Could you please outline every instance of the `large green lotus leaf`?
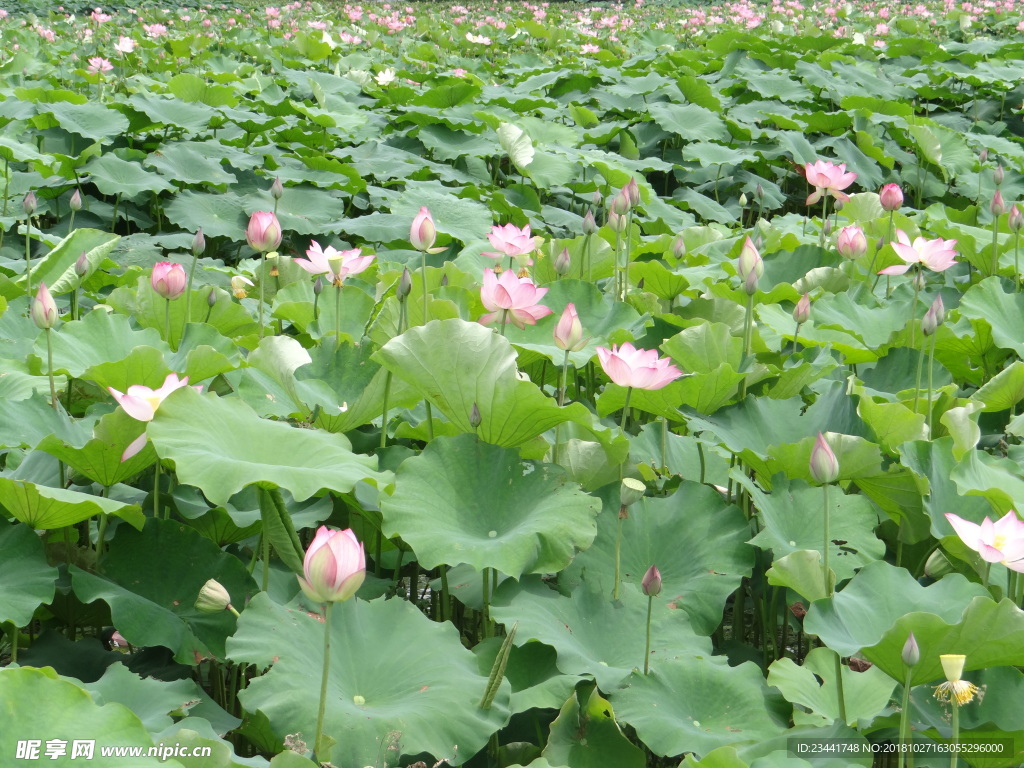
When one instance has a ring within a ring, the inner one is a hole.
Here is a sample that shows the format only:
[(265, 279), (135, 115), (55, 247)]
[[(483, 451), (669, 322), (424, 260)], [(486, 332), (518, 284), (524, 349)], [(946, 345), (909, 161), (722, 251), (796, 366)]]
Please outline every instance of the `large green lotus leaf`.
[(52, 114), (57, 120), (61, 127), (68, 131), (95, 141), (106, 139), (106, 143), (128, 130), (129, 122), (124, 116), (114, 109), (107, 108), (105, 104), (92, 102), (79, 105), (63, 102), (55, 102), (46, 106), (45, 112)]
[(11, 515), (35, 528), (49, 530), (73, 525), (96, 515), (114, 515), (140, 529), (143, 523), (143, 515), (139, 506), (75, 491), (50, 487), (0, 476), (0, 503)]
[(824, 598), (828, 594), (822, 569), (820, 552), (815, 550), (798, 550), (785, 556), (776, 558), (765, 574), (770, 585), (788, 587), (805, 599), (811, 601)]
[(4, 404), (4, 419), (0, 419), (0, 445), (7, 447), (35, 447), (40, 440), (53, 433), (60, 434), (64, 439), (73, 440), (84, 434), (79, 424), (71, 419), (64, 409), (54, 410), (50, 404), (48, 395), (37, 394), (25, 400), (9, 401)]
[(317, 306), (316, 321), (313, 312), (314, 297), (313, 285), (307, 278), (285, 286), (275, 294), (273, 316), (283, 319), (314, 338), (332, 337), (328, 341), (337, 346), (336, 335), (338, 328), (337, 303), (341, 301), (341, 341), (357, 342), (361, 340), (374, 309), (374, 298), (358, 287), (348, 286), (339, 293), (337, 289), (329, 286), (321, 293)]
[(570, 562), (576, 551), (589, 547), (597, 532), (595, 521), (600, 502), (567, 481), (559, 466), (520, 459), (518, 452), (480, 441), (473, 434), (453, 437), (439, 437), (429, 443), (422, 453), (403, 462), (395, 477), (396, 492), (381, 501), (384, 531), (387, 536), (399, 535), (415, 550), (418, 561), (426, 568), (467, 563), (478, 569), (489, 567), (517, 578), (524, 574), (558, 572)]
[(84, 252), (88, 266), (86, 275), (90, 274), (96, 270), (120, 240), (120, 236), (94, 229), (84, 228), (76, 228), (73, 232), (58, 243), (32, 270), (33, 285), (44, 282), (53, 295), (58, 295), (69, 292), (79, 285), (81, 281), (75, 270), (76, 263)]
[(576, 403), (560, 408), (534, 384), (517, 378), (515, 351), (508, 341), (485, 327), (458, 319), (431, 322), (409, 330), (389, 342), (373, 356), (397, 376), (411, 384), (463, 432), (474, 432), (469, 420), (474, 404), (478, 407), (482, 420), (476, 432), (484, 441), (507, 447), (517, 446), (564, 421), (575, 421), (589, 427), (592, 422), (591, 414), (582, 404)]
[[(95, 366), (125, 360), (137, 346), (146, 346), (167, 350), (158, 332), (151, 329), (135, 330), (127, 316), (96, 309), (77, 321), (67, 323), (56, 333), (52, 334), (54, 372), (80, 379), (85, 371)], [(135, 381), (131, 383), (158, 387), (164, 379), (159, 378), (159, 371), (154, 371), (152, 381)], [(36, 354), (46, 360), (45, 339), (36, 346)]]
[[(555, 591), (539, 580), (525, 579), (518, 585), (506, 581), (496, 592), (492, 605), (492, 617), (508, 626), (519, 623), (516, 639), (525, 642), (535, 639), (554, 647), (558, 654), (557, 667), (566, 674), (592, 675), (602, 690), (613, 691), (634, 669), (643, 667), (648, 599), (633, 583), (623, 583), (620, 587), (620, 600), (613, 601), (610, 590), (600, 590), (587, 583), (579, 584), (568, 597)], [(674, 601), (654, 599), (651, 632), (651, 667), (655, 669), (680, 657), (699, 657), (712, 664), (710, 641), (694, 632), (685, 611)]]
[(407, 220), (410, 224), (418, 213), (421, 206), (425, 206), (430, 210), (438, 231), (450, 234), (454, 239), (467, 243), (484, 237), (489, 230), (492, 223), (492, 215), (489, 209), (479, 201), (456, 196), (452, 190), (441, 187), (434, 182), (418, 184), (410, 180), (406, 185), (406, 191), (391, 204), (391, 213)]
[[(687, 480), (668, 498), (644, 498), (629, 508), (628, 517), (622, 521), (622, 541), (620, 549), (621, 580), (638, 585), (652, 564), (662, 573), (663, 589), (658, 599), (672, 603), (686, 612), (695, 631), (709, 636), (720, 622), (727, 597), (738, 587), (743, 577), (749, 575), (753, 566), (753, 548), (746, 543), (750, 535), (749, 525), (738, 508), (725, 502), (721, 495), (711, 487)], [(583, 578), (610, 595), (613, 585), (619, 508), (617, 484), (604, 492), (604, 504), (598, 520), (598, 534), (592, 547), (579, 555), (560, 576), (560, 581), (574, 585)]]
[(862, 385), (854, 383), (855, 390), (860, 395), (858, 413), (872, 432), (876, 442), (889, 453), (896, 453), (898, 446), (908, 441), (927, 438), (925, 414), (916, 414), (903, 403), (878, 402), (869, 394), (863, 391)]
[(233, 341), (223, 335), (213, 326), (203, 323), (193, 322), (188, 324), (175, 352), (169, 356), (167, 361), (170, 369), (188, 376), (193, 385), (240, 367), (241, 359), (238, 348)]
[(118, 408), (100, 418), (95, 424), (92, 437), (87, 440), (77, 440), (70, 443), (53, 434), (45, 438), (38, 444), (37, 449), (47, 452), (91, 480), (108, 488), (134, 476), (154, 462), (153, 450), (144, 450), (122, 462), (122, 456), (128, 446), (145, 431), (145, 425)]
[[(838, 461), (839, 467), (838, 481), (843, 482), (882, 474), (882, 456), (880, 448), (877, 444), (858, 436), (832, 434), (827, 436), (831, 447)], [(811, 481), (810, 458), (817, 438), (808, 436), (798, 442), (770, 446), (768, 468), (773, 473), (785, 473), (788, 477)]]
[(145, 166), (153, 168), (165, 178), (188, 184), (205, 185), (229, 185), (237, 182), (236, 176), (228, 171), (222, 164), (208, 157), (200, 150), (204, 145), (192, 146), (193, 142), (165, 143), (158, 152), (152, 152), (144, 162)]
[(741, 367), (743, 359), (743, 345), (741, 339), (732, 335), (730, 326), (723, 323), (704, 322), (685, 329), (664, 341), (661, 347), (686, 373), (710, 373), (718, 369), (721, 364), (727, 363), (735, 370)]
[(1001, 348), (1014, 350), (1018, 355), (1024, 356), (1024, 294), (1003, 291), (1002, 279), (995, 277), (988, 277), (966, 290), (960, 300), (959, 311), (962, 316), (972, 320), (983, 320), (989, 324), (994, 342)]
[(84, 168), (89, 173), (89, 180), (105, 195), (133, 198), (145, 192), (157, 193), (176, 189), (174, 185), (157, 173), (146, 171), (141, 164), (124, 160), (112, 154), (105, 154), (89, 161)]
[[(75, 740), (94, 740), (94, 756), (101, 760), (99, 747), (141, 747), (144, 753), (154, 743), (147, 729), (127, 707), (115, 702), (98, 706), (84, 689), (68, 681), (59, 679), (52, 668), (8, 668), (0, 670), (0, 711), (3, 715), (4, 727), (0, 732), (0, 751), (13, 761), (19, 740), (40, 740), (40, 758), (50, 765), (66, 768), (83, 763), (81, 757), (71, 759)], [(127, 761), (138, 768), (183, 767), (177, 760), (162, 760), (156, 757), (135, 757)], [(63, 740), (67, 748), (65, 755), (53, 760), (45, 758), (45, 745), (48, 740)]]
[(570, 363), (576, 367), (583, 367), (596, 353), (595, 346), (610, 346), (614, 338), (617, 342), (622, 336), (627, 340), (643, 333), (643, 325), (640, 315), (629, 305), (615, 301), (609, 295), (601, 293), (593, 284), (578, 280), (566, 279), (547, 284), (548, 291), (541, 303), (553, 310), (553, 314), (534, 325), (521, 330), (510, 324), (506, 329), (506, 337), (517, 346), (540, 352), (561, 367), (565, 353), (554, 344), (553, 331), (566, 305), (573, 302), (583, 329), (583, 337), (588, 340), (583, 349), (569, 354)]
[(42, 540), (28, 525), (0, 523), (0, 561), (5, 565), (0, 571), (0, 623), (11, 622), (20, 627), (28, 624), (39, 605), (50, 602), (54, 595), (57, 569), (47, 563)]
[[(789, 702), (805, 707), (809, 712), (794, 711), (794, 723), (823, 726), (839, 718), (838, 693), (835, 674), (836, 653), (828, 648), (815, 648), (808, 653), (802, 665), (798, 665), (791, 659), (785, 658), (774, 661), (768, 671), (767, 683), (777, 688)], [(844, 685), (843, 692), (847, 723), (869, 722), (887, 707), (896, 685), (896, 681), (874, 666), (862, 672), (856, 672), (844, 665), (840, 665)]]
[(948, 436), (929, 441), (921, 440), (902, 444), (899, 448), (901, 464), (908, 468), (924, 486), (922, 490), (924, 509), (930, 519), (930, 534), (936, 538), (950, 535), (951, 527), (944, 516), (948, 513), (953, 513), (970, 520), (979, 522), (992, 513), (992, 506), (986, 498), (976, 495), (963, 495), (952, 476), (958, 465), (952, 454), (953, 441)]
[(576, 768), (605, 768), (613, 765), (617, 768), (643, 768), (646, 762), (644, 753), (624, 735), (618, 725), (610, 702), (601, 696), (596, 687), (592, 684), (579, 693), (574, 692), (560, 709), (558, 716), (552, 724), (542, 755), (552, 765)]
[(636, 464), (639, 472), (645, 481), (654, 480), (661, 472), (666, 463), (671, 474), (703, 481), (710, 485), (726, 486), (728, 482), (729, 464), (721, 453), (705, 445), (693, 435), (678, 435), (670, 431), (665, 442), (666, 454), (662, 461), (662, 446), (663, 428), (661, 424), (653, 422), (641, 427), (639, 435), (630, 438), (629, 460)]
[(998, 411), (1009, 410), (1024, 398), (1024, 362), (1015, 361), (995, 375), (978, 390), (971, 398), (984, 404), (984, 411)]
[[(171, 372), (166, 363), (164, 351), (155, 347), (147, 346), (137, 346), (125, 358), (114, 361), (99, 363), (84, 370), (80, 378), (92, 382), (102, 389), (110, 387), (124, 393), (132, 385), (148, 386), (154, 389), (163, 384), (167, 375)], [(161, 346), (166, 349), (166, 345), (161, 342)]]
[[(679, 419), (679, 408), (683, 401), (682, 382), (678, 380), (663, 388), (649, 391), (635, 388), (630, 394), (629, 405), (631, 409), (635, 409), (666, 419)], [(620, 410), (625, 406), (627, 389), (614, 383), (609, 383), (597, 398), (598, 414), (603, 417)]]
[(765, 700), (772, 698), (772, 693), (765, 683), (762, 672), (750, 661), (734, 667), (723, 664), (712, 664), (701, 658), (677, 658), (652, 668), (648, 676), (636, 671), (624, 681), (622, 690), (615, 693), (614, 697), (621, 719), (635, 728), (639, 738), (656, 754), (670, 756), (690, 752), (700, 755), (720, 747), (765, 739), (782, 733), (786, 726), (782, 719), (771, 711), (777, 707), (766, 707)]
[[(504, 675), (511, 685), (510, 709), (514, 713), (524, 712), (534, 708), (545, 709), (559, 709), (573, 689), (583, 678), (579, 676), (562, 674), (556, 667), (557, 654), (552, 647), (539, 642), (529, 642), (519, 646), (512, 645)], [(489, 675), (504, 639), (495, 637), (481, 641), (472, 649), (478, 660), (478, 669), (482, 675)]]
[(224, 552), (191, 528), (177, 522), (149, 519), (141, 532), (120, 526), (103, 560), (102, 574), (90, 573), (74, 566), (70, 568), (76, 595), (85, 603), (100, 599), (109, 604), (113, 623), (128, 641), (137, 646), (164, 645), (172, 650), (178, 662), (191, 666), (211, 656), (223, 659), (225, 638), (235, 630), (237, 620), (226, 611), (213, 614), (199, 612), (194, 605), (201, 588), (210, 578), (218, 580), (232, 596), (232, 602), (240, 608), (245, 605), (246, 597), (256, 591), (256, 585), (240, 560)]
[(188, 232), (194, 232), (202, 228), (206, 237), (225, 237), (237, 242), (244, 239), (248, 219), (245, 213), (243, 199), (233, 192), (223, 193), (187, 190), (176, 195), (166, 203), (164, 211), (169, 221)]
[[(510, 684), (504, 680), (490, 709), (478, 708), (487, 684), (487, 675), (479, 673), (474, 655), (462, 646), (453, 623), (433, 623), (405, 600), (363, 602), (355, 599), (332, 606), (331, 617), (331, 654), (324, 732), (336, 740), (330, 762), (340, 766), (372, 765), (391, 742), (397, 742), (401, 754), (431, 753), (435, 759), (448, 758), (454, 764), (464, 763), (486, 744), (490, 735), (505, 725), (509, 714)], [(298, 607), (286, 607), (274, 603), (262, 592), (248, 604), (228, 645), (230, 659), (272, 669), (250, 683), (239, 696), (247, 711), (262, 711), (278, 738), (297, 733), (308, 746), (312, 744), (319, 700), (325, 628), (323, 616)]]
[[(800, 327), (799, 343), (804, 346), (827, 347), (843, 355), (843, 359), (852, 364), (877, 361), (880, 354), (878, 350), (868, 347), (852, 333), (833, 327), (818, 327), (813, 312), (810, 320)], [(759, 322), (758, 334), (773, 348), (780, 348), (794, 339), (795, 325), (791, 312), (785, 310), (781, 304), (760, 304), (754, 309)], [(769, 336), (769, 330), (777, 336), (773, 343)]]
[[(771, 493), (766, 493), (746, 476), (737, 480), (750, 494), (763, 523), (763, 528), (750, 542), (755, 545), (772, 550), (776, 559), (800, 550), (815, 550), (821, 553), (824, 546), (823, 489), (778, 475), (774, 479)], [(879, 519), (870, 501), (860, 494), (845, 494), (839, 486), (829, 488), (830, 530), (830, 566), (840, 582), (852, 576), (856, 570), (884, 556), (885, 544), (873, 533)]]
[(281, 423), (261, 419), (241, 401), (200, 394), (187, 386), (175, 391), (161, 405), (147, 431), (160, 457), (172, 460), (180, 482), (199, 487), (213, 504), (223, 505), (236, 493), (251, 484), (285, 488), (300, 502), (324, 489), (348, 494), (359, 481), (385, 482), (389, 474), (376, 472), (376, 459), (352, 453), (350, 443), (343, 436), (312, 430), (303, 430)]
[(688, 141), (729, 141), (730, 135), (727, 126), (720, 116), (709, 110), (694, 104), (676, 104), (668, 102), (652, 102), (647, 105), (652, 118), (662, 129), (681, 136)]
[(976, 449), (972, 449), (967, 451), (951, 473), (950, 478), (956, 486), (960, 496), (983, 496), (1000, 515), (1012, 508), (1017, 509), (1024, 508), (1024, 479), (1022, 479), (1020, 466), (1017, 462), (1007, 458), (998, 457)]

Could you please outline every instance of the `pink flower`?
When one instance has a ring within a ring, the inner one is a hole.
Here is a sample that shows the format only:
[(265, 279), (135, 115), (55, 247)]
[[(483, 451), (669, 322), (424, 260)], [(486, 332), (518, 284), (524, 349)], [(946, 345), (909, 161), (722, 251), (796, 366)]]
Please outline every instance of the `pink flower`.
[(118, 42), (113, 46), (114, 50), (122, 54), (128, 54), (133, 52), (136, 46), (135, 41), (131, 38), (123, 36), (119, 36)]
[(329, 245), (325, 251), (317, 241), (311, 241), (311, 247), (305, 252), (309, 259), (297, 258), (293, 261), (312, 275), (326, 274), (330, 282), (337, 286), (341, 285), (347, 276), (363, 272), (374, 260), (374, 255), (361, 255), (361, 248), (340, 251)]
[(823, 195), (828, 194), (837, 200), (845, 202), (851, 198), (840, 191), (850, 186), (857, 177), (856, 173), (846, 172), (846, 164), (836, 165), (830, 162), (821, 160), (805, 165), (804, 173), (808, 182), (815, 187), (815, 191), (806, 200), (806, 205), (811, 205), (820, 200)]
[(162, 297), (169, 300), (177, 299), (185, 290), (187, 285), (187, 276), (182, 265), (169, 262), (159, 262), (154, 266), (151, 276), (151, 284), (155, 292)]
[(31, 318), (37, 327), (42, 330), (47, 330), (53, 328), (56, 323), (58, 315), (58, 310), (55, 302), (45, 283), (40, 283), (38, 290), (30, 311)]
[(304, 577), (297, 577), (303, 593), (311, 600), (320, 603), (345, 601), (354, 596), (364, 581), (366, 564), (364, 548), (351, 529), (340, 531), (321, 526), (305, 555), (303, 567)]
[(901, 188), (896, 183), (891, 183), (883, 186), (879, 194), (880, 202), (883, 210), (891, 212), (899, 210), (903, 203), (904, 197)]
[(868, 245), (866, 237), (863, 231), (859, 226), (852, 225), (841, 228), (837, 237), (837, 250), (842, 257), (849, 259), (856, 259), (863, 255), (867, 252)]
[(576, 311), (574, 303), (567, 303), (553, 333), (554, 342), (558, 348), (567, 351), (577, 351), (583, 348), (587, 342), (583, 340), (583, 331), (581, 322)]
[[(498, 259), (505, 257), (511, 257), (527, 256), (536, 250), (536, 243), (531, 234), (530, 226), (526, 225), (521, 229), (510, 223), (502, 227), (493, 226), (491, 231), (487, 236), (492, 246), (497, 249), (497, 252), (483, 252), (483, 255)], [(532, 260), (527, 260), (527, 265), (533, 264)]]
[(837, 458), (823, 434), (819, 432), (815, 444), (812, 449), (809, 464), (810, 473), (813, 480), (820, 484), (830, 484), (838, 478), (839, 472), (839, 466)]
[(1000, 563), (1013, 570), (1024, 573), (1024, 522), (1017, 518), (1015, 512), (1011, 510), (999, 520), (994, 522), (986, 516), (980, 526), (963, 519), (952, 513), (946, 513), (946, 517), (957, 534), (967, 546), (980, 554), (983, 560), (989, 563)]
[[(172, 373), (167, 376), (163, 385), (156, 390), (140, 385), (131, 385), (125, 394), (108, 386), (108, 390), (129, 416), (137, 420), (148, 422), (152, 420), (158, 407), (170, 393), (188, 385), (188, 376), (179, 380), (177, 374)], [(201, 385), (194, 388), (201, 391)]]
[(600, 346), (596, 348), (602, 368), (613, 382), (621, 386), (649, 390), (661, 389), (683, 375), (682, 371), (672, 365), (668, 358), (659, 358), (657, 350), (636, 349), (632, 344), (627, 342), (619, 346), (613, 346), (609, 349)]
[(410, 242), (415, 250), (426, 252), (433, 248), (436, 238), (436, 229), (428, 207), (422, 207), (412, 223), (410, 233)]
[(111, 71), (114, 67), (109, 60), (97, 56), (89, 59), (88, 63), (87, 72), (94, 74), (99, 74)]
[(481, 291), (481, 299), (485, 307), (490, 312), (479, 319), (481, 324), (488, 325), (497, 320), (507, 323), (511, 322), (521, 329), (528, 325), (534, 325), (540, 319), (552, 313), (551, 309), (537, 303), (549, 289), (537, 287), (529, 277), (519, 277), (511, 270), (503, 271), (499, 279), (491, 269), (485, 269)]
[(252, 249), (263, 254), (276, 250), (282, 241), (282, 230), (279, 222), (274, 212), (258, 211), (252, 214), (247, 228), (246, 235), (248, 243)]
[(955, 264), (956, 252), (954, 248), (956, 241), (939, 238), (928, 240), (917, 236), (912, 244), (907, 234), (900, 230), (896, 230), (897, 240), (892, 246), (898, 256), (907, 263), (902, 265), (893, 265), (880, 270), (879, 274), (894, 275), (900, 275), (906, 273), (913, 264), (920, 264), (933, 271), (938, 272), (944, 271)]
[(601, 48), (597, 45), (587, 43), (589, 44), (583, 44), (580, 49), (581, 53), (588, 54), (600, 53)]

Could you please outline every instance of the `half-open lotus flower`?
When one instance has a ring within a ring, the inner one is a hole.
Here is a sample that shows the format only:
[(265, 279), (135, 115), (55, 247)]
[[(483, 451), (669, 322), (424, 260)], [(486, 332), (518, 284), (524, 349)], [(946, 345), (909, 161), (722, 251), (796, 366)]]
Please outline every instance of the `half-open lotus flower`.
[(333, 530), (321, 526), (306, 553), (303, 565), (304, 577), (297, 577), (303, 593), (311, 600), (320, 603), (345, 601), (355, 595), (365, 578), (365, 554), (363, 546), (351, 529)]

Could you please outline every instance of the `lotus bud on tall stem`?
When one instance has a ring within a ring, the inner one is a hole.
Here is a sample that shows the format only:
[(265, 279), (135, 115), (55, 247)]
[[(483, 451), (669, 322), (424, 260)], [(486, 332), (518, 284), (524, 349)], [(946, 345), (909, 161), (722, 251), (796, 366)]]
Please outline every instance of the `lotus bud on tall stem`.
[(993, 196), (990, 205), (990, 210), (993, 216), (992, 227), (992, 254), (991, 275), (997, 275), (999, 268), (999, 254), (998, 233), (999, 219), (1002, 214), (1006, 213), (1007, 207), (1001, 194), (1001, 191), (997, 189)]
[(662, 578), (660, 572), (656, 566), (652, 565), (645, 574), (641, 582), (641, 589), (648, 598), (648, 604), (646, 624), (646, 643), (644, 659), (644, 673), (646, 676), (649, 672), (649, 665), (651, 641), (651, 628), (652, 608), (653, 598), (659, 595), (662, 589)]
[(80, 190), (76, 187), (69, 200), (69, 206), (71, 213), (69, 221), (68, 232), (69, 236), (74, 230), (74, 223), (76, 212), (82, 209), (82, 199)]
[(246, 232), (247, 241), (251, 248), (260, 253), (261, 265), (259, 280), (260, 293), (259, 302), (259, 339), (263, 338), (265, 330), (264, 314), (265, 294), (265, 285), (267, 277), (266, 261), (268, 253), (275, 251), (280, 246), (283, 233), (275, 213), (263, 211), (257, 211), (252, 214)]
[(621, 573), (620, 561), (623, 521), (628, 518), (628, 508), (642, 499), (646, 491), (646, 485), (641, 481), (634, 478), (624, 478), (620, 483), (620, 506), (617, 519), (617, 530), (615, 552), (615, 567), (614, 576), (613, 599), (617, 600), (619, 596)]
[(1014, 204), (1010, 210), (1008, 218), (1008, 227), (1014, 234), (1014, 278), (1015, 292), (1019, 292), (1021, 287), (1021, 278), (1019, 262), (1019, 239), (1020, 231), (1024, 225), (1024, 217), (1018, 205)]
[[(192, 248), (193, 260), (189, 271), (187, 284), (185, 292), (185, 306), (184, 325), (187, 326), (191, 319), (191, 307), (192, 291), (195, 271), (199, 257), (202, 256), (206, 248), (206, 241), (201, 227), (199, 227), (193, 239)], [(182, 334), (184, 336), (184, 326)]]
[[(925, 356), (925, 347), (929, 346), (928, 393), (927, 423), (930, 435), (931, 430), (932, 412), (931, 404), (932, 400), (934, 353), (936, 340), (935, 335), (937, 328), (943, 324), (945, 312), (941, 294), (933, 301), (922, 321), (922, 331), (924, 336), (918, 362), (913, 413), (917, 413), (918, 396), (920, 389), (920, 385), (922, 364)], [(931, 344), (927, 344), (930, 338)]]
[(909, 713), (910, 697), (912, 686), (913, 667), (920, 661), (920, 652), (914, 634), (910, 632), (904, 645), (901, 657), (905, 667), (905, 675), (903, 688), (899, 735), (899, 742), (900, 748), (897, 768), (906, 768), (908, 751), (911, 742), (910, 733), (910, 717)]
[(809, 293), (804, 293), (794, 308), (793, 316), (796, 326), (794, 334), (793, 349), (794, 355), (799, 349), (798, 342), (800, 327), (809, 320), (811, 305)]

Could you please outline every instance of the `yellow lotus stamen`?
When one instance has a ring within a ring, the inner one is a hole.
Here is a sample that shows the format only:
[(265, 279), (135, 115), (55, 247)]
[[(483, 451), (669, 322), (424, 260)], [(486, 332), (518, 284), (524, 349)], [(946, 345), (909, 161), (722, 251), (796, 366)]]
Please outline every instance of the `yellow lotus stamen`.
[(943, 682), (937, 687), (934, 694), (936, 699), (943, 702), (955, 700), (957, 706), (962, 706), (971, 702), (978, 690), (978, 687), (969, 681), (961, 680)]

